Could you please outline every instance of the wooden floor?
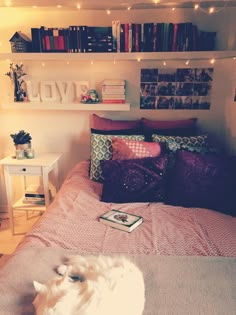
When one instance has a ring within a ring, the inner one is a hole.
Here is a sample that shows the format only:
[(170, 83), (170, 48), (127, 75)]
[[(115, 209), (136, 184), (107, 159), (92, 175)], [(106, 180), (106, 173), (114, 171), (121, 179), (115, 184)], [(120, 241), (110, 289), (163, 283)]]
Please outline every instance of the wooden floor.
[(18, 244), (22, 239), (23, 238), (25, 233), (31, 230), (33, 224), (37, 221), (40, 216), (35, 216), (35, 212), (34, 214), (30, 214), (30, 218), (28, 220), (25, 212), (15, 212), (14, 219), (15, 225), (15, 229), (17, 233), (22, 233), (19, 235), (15, 235), (13, 236), (10, 229), (10, 224), (9, 219), (5, 218), (0, 218), (0, 253), (5, 254), (11, 254), (15, 249)]

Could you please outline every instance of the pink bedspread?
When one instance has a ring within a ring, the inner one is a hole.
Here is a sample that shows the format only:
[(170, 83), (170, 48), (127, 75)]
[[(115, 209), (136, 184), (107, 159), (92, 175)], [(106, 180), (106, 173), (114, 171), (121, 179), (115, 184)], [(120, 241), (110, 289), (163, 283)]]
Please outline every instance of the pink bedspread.
[[(56, 198), (49, 208), (35, 225), (32, 231), (26, 235), (23, 241), (18, 247), (55, 247), (78, 250), (82, 253), (125, 253), (135, 255), (189, 255), (236, 256), (236, 218), (214, 211), (205, 209), (176, 207), (165, 205), (161, 203), (135, 203), (117, 204), (100, 202), (102, 184), (89, 181), (88, 175), (88, 161), (82, 161), (69, 174)], [(98, 222), (98, 217), (110, 209), (116, 209), (143, 216), (144, 223), (131, 233), (128, 233), (111, 228)]]

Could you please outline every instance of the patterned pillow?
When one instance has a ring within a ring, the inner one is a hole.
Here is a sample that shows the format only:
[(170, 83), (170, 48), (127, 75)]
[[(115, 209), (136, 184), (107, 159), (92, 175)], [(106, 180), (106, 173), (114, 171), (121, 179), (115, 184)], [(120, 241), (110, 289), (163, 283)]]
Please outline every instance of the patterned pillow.
[(185, 151), (177, 151), (176, 156), (175, 167), (170, 171), (168, 178), (168, 187), (166, 197), (166, 203), (173, 205), (177, 205), (187, 207), (196, 207), (212, 209), (231, 215), (236, 216), (236, 212), (235, 207), (236, 201), (234, 188), (236, 183), (236, 159), (223, 156), (219, 156), (210, 154), (202, 155), (202, 154)]
[(160, 155), (161, 153), (161, 146), (159, 143), (155, 143), (140, 141), (124, 139), (114, 137), (113, 139), (112, 137), (112, 159), (115, 160), (120, 159), (118, 160), (131, 159), (138, 158), (151, 157), (155, 157)]
[[(91, 133), (91, 140), (90, 145), (91, 151), (90, 172), (90, 179), (93, 180), (102, 182), (103, 179), (102, 174), (100, 163), (101, 160), (108, 160), (112, 159), (112, 137), (114, 137), (114, 135), (105, 135), (101, 134)], [(116, 135), (116, 137), (127, 139), (138, 140), (143, 141), (145, 136), (141, 135)]]
[(101, 165), (103, 172), (104, 180), (101, 200), (105, 202), (125, 203), (132, 202), (160, 202), (164, 199), (166, 180), (166, 167), (169, 155), (165, 154), (155, 158), (149, 157), (140, 159), (122, 160), (111, 160), (107, 161), (105, 160), (101, 161)]
[(154, 142), (165, 143), (168, 150), (175, 152), (179, 149), (183, 149), (194, 152), (201, 152), (206, 150), (207, 146), (207, 135), (191, 136), (188, 137), (184, 136), (183, 137), (179, 136), (167, 136), (163, 135), (153, 134), (152, 139)]

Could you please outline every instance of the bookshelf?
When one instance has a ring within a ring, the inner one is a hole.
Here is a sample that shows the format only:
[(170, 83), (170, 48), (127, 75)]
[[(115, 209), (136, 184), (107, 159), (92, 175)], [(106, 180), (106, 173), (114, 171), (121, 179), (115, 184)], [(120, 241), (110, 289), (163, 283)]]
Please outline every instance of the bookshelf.
[[(209, 51), (177, 52), (146, 52), (114, 53), (0, 53), (0, 60), (4, 61), (19, 62), (33, 62), (37, 61), (42, 62), (47, 61), (51, 62), (58, 61), (68, 61), (72, 62), (85, 61), (123, 61), (132, 62), (174, 60), (191, 60), (198, 61), (216, 59), (236, 59), (236, 50), (222, 50), (220, 51)], [(31, 102), (3, 102), (0, 107), (5, 110), (41, 110), (82, 111), (130, 111), (130, 103), (118, 104), (107, 104), (99, 103), (95, 104), (73, 103)]]
[(236, 50), (222, 50), (218, 51), (212, 51), (170, 52), (140, 52), (118, 53), (0, 53), (0, 60), (17, 61), (82, 61), (94, 60), (101, 61), (112, 61), (116, 60), (123, 61), (140, 61), (144, 60), (148, 61), (157, 60), (184, 60), (188, 59), (193, 60), (205, 60), (213, 58), (218, 59), (228, 58), (232, 58), (236, 57)]
[(119, 104), (107, 104), (99, 103), (95, 104), (73, 103), (56, 103), (52, 102), (48, 103), (42, 102), (39, 103), (35, 102), (13, 102), (9, 103), (3, 103), (2, 105), (2, 109), (11, 110), (55, 110), (68, 111), (66, 110), (75, 111), (129, 111), (130, 109), (130, 105), (129, 103)]

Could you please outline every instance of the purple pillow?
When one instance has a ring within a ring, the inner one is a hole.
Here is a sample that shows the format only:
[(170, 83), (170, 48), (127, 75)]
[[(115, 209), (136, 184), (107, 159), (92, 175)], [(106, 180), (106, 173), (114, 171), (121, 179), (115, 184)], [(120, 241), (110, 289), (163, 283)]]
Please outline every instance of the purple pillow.
[(104, 179), (103, 186), (102, 196), (101, 200), (105, 202), (125, 203), (132, 202), (154, 202), (163, 201), (165, 190), (165, 182), (166, 167), (169, 155), (165, 154), (158, 157), (150, 157), (138, 159), (124, 160), (102, 160), (101, 165)]
[(193, 207), (206, 208), (232, 215), (236, 215), (235, 181), (236, 177), (235, 176), (236, 163), (235, 158), (226, 157), (208, 154), (206, 155), (185, 151), (178, 151), (176, 154), (175, 164), (168, 177), (168, 183), (165, 203), (187, 207)]

